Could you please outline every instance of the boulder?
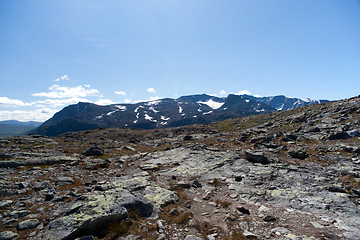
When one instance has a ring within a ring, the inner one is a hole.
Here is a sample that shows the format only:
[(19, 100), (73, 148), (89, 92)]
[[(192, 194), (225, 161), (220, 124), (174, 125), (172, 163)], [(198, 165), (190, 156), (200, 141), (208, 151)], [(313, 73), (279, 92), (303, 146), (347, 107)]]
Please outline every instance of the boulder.
[(360, 129), (353, 129), (355, 130), (351, 130), (347, 132), (350, 137), (360, 137)]
[(308, 156), (307, 152), (305, 150), (301, 149), (292, 149), (288, 151), (288, 153), (291, 157), (303, 160), (307, 158)]
[(5, 207), (12, 206), (10, 205), (14, 202), (11, 200), (2, 200), (4, 201), (0, 201), (0, 209), (3, 208), (7, 208)]
[(40, 221), (37, 219), (30, 219), (23, 221), (18, 224), (18, 230), (21, 230), (30, 229), (34, 228), (40, 224)]
[(270, 163), (270, 162), (266, 156), (265, 156), (263, 152), (259, 151), (252, 151), (248, 150), (246, 151), (245, 152), (245, 158), (249, 161), (255, 163), (267, 164)]
[(73, 184), (75, 183), (73, 178), (71, 177), (59, 177), (56, 182), (55, 184), (58, 186)]
[(18, 234), (11, 231), (2, 231), (4, 232), (0, 232), (0, 240), (10, 240), (14, 239), (18, 237)]
[(84, 151), (82, 154), (86, 156), (99, 156), (104, 155), (104, 150), (103, 150), (100, 148), (96, 146), (94, 146)]
[(351, 137), (347, 132), (343, 131), (338, 131), (333, 133), (327, 138), (330, 140), (346, 139)]
[(120, 188), (115, 188), (104, 192), (95, 192), (85, 195), (85, 200), (81, 202), (73, 204), (69, 203), (59, 212), (60, 217), (50, 222), (46, 229), (39, 237), (39, 239), (72, 239), (83, 236), (89, 235), (97, 230), (107, 226), (111, 222), (124, 220), (128, 215), (128, 211), (135, 211), (140, 215), (138, 216), (148, 217), (152, 214), (153, 208), (150, 202), (147, 201), (135, 196), (128, 191)]

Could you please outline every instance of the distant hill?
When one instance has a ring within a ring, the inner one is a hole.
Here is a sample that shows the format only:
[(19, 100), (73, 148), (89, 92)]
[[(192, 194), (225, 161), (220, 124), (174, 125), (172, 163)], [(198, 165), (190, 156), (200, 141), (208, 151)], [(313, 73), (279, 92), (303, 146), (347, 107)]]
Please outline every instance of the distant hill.
[(28, 134), (29, 132), (42, 124), (41, 122), (36, 122), (32, 121), (26, 122), (22, 122), (14, 120), (8, 120), (6, 121), (0, 121), (0, 137), (23, 136), (22, 135)]
[(116, 127), (152, 129), (174, 127), (196, 124), (210, 123), (227, 119), (251, 115), (268, 113), (292, 109), (310, 104), (315, 104), (325, 102), (328, 100), (316, 101), (308, 99), (290, 98), (284, 96), (266, 97), (256, 97), (248, 95), (235, 95), (231, 94), (225, 98), (221, 98), (205, 94), (184, 96), (176, 99), (166, 98), (154, 101), (144, 102), (133, 104), (117, 104), (102, 106), (90, 103), (80, 103), (66, 107), (57, 113), (50, 119), (33, 131), (33, 133), (49, 136), (56, 136), (66, 132), (87, 130), (97, 128)]

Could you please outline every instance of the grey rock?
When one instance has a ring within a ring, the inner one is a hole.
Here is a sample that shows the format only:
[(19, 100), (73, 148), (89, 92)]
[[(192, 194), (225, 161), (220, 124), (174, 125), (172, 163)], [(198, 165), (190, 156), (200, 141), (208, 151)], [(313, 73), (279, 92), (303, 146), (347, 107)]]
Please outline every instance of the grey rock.
[(345, 139), (352, 137), (346, 132), (344, 131), (339, 131), (337, 132), (336, 132), (332, 134), (327, 138), (330, 140)]
[(104, 155), (104, 150), (103, 150), (100, 148), (96, 146), (94, 146), (84, 151), (82, 154), (86, 156), (99, 156)]
[(45, 201), (49, 201), (53, 199), (54, 199), (55, 195), (52, 193), (46, 193), (45, 196)]
[(96, 239), (92, 236), (84, 236), (78, 239), (79, 240), (92, 240)]
[(248, 150), (246, 151), (245, 152), (245, 158), (249, 161), (255, 163), (267, 164), (270, 163), (268, 159), (264, 154), (265, 153), (261, 152), (257, 151), (258, 152)]
[(242, 206), (237, 206), (236, 209), (242, 213), (245, 214), (250, 215), (250, 211), (246, 208)]
[(24, 221), (23, 221), (18, 224), (18, 230), (22, 230), (34, 228), (40, 224), (40, 221), (37, 219), (29, 219)]
[(360, 137), (360, 129), (355, 129), (347, 132), (350, 137)]
[(203, 240), (205, 239), (192, 235), (188, 235), (183, 239), (186, 240)]
[(94, 192), (86, 195), (86, 200), (74, 204), (68, 203), (58, 214), (62, 216), (50, 222), (41, 235), (41, 239), (62, 239), (67, 238), (71, 239), (77, 237), (80, 232), (89, 233), (89, 234), (107, 225), (112, 221), (119, 221), (124, 219), (128, 216), (128, 211), (133, 210), (137, 211), (140, 216), (149, 217), (153, 210), (151, 203), (145, 200), (136, 197), (128, 191), (120, 188), (116, 188), (103, 192)]
[(248, 239), (258, 239), (258, 237), (253, 233), (247, 230), (246, 229), (243, 233), (244, 236)]
[(176, 183), (175, 182), (174, 187), (175, 189), (182, 188), (190, 188), (190, 183), (184, 181), (180, 181)]
[(59, 186), (64, 185), (74, 184), (75, 183), (73, 178), (71, 177), (59, 177), (56, 182), (55, 184)]
[(307, 158), (308, 156), (307, 152), (303, 149), (299, 149), (295, 150), (296, 149), (292, 149), (288, 151), (288, 153), (291, 157), (303, 160)]
[(10, 212), (10, 215), (16, 218), (20, 218), (28, 215), (32, 213), (31, 212), (27, 210), (18, 210), (20, 211), (16, 211)]
[(346, 190), (340, 187), (336, 186), (331, 186), (326, 189), (329, 189), (327, 190), (331, 192), (346, 193)]
[(11, 200), (2, 200), (4, 201), (0, 201), (0, 209), (5, 208), (11, 206), (11, 204), (14, 202)]
[(202, 186), (202, 185), (198, 179), (195, 179), (192, 184), (193, 187), (197, 188), (201, 188)]
[(52, 187), (51, 186), (50, 182), (46, 181), (44, 182), (36, 182), (33, 187), (33, 189), (37, 191), (45, 189)]
[(277, 219), (273, 216), (269, 215), (265, 217), (264, 220), (266, 222), (275, 222)]
[(158, 237), (157, 240), (166, 240), (167, 239), (165, 234), (161, 233)]
[(18, 237), (18, 234), (11, 231), (2, 231), (4, 232), (0, 232), (0, 240), (10, 240), (14, 239)]
[(276, 235), (280, 234), (281, 235), (289, 234), (290, 232), (289, 230), (283, 227), (278, 227), (271, 229), (271, 233)]

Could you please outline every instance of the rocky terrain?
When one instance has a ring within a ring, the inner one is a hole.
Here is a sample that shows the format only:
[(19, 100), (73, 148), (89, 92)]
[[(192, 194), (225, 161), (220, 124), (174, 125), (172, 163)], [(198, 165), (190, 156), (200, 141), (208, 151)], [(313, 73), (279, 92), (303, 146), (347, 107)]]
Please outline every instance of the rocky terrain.
[(211, 124), (152, 130), (118, 129), (96, 129), (75, 133), (67, 133), (53, 138), (36, 135), (0, 139), (0, 240), (11, 239), (173, 239), (199, 240), (205, 239), (360, 239), (360, 145), (360, 97), (345, 100), (307, 106), (292, 110), (261, 115), (249, 116)]

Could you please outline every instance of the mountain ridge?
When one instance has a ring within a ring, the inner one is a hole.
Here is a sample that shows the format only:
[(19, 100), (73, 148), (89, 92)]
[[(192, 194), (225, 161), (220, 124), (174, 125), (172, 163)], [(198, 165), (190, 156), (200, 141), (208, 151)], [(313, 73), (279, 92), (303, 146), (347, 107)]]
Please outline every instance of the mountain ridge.
[(29, 132), (42, 124), (41, 122), (30, 121), (26, 122), (19, 121), (15, 120), (7, 120), (3, 121), (0, 121), (0, 137), (20, 136), (28, 134)]
[(327, 100), (304, 100), (297, 98), (289, 98), (282, 95), (270, 97), (257, 97), (249, 95), (237, 95), (231, 94), (223, 98), (205, 94), (192, 95), (182, 96), (176, 99), (166, 98), (146, 102), (142, 102), (131, 104), (114, 104), (102, 106), (91, 103), (80, 102), (77, 104), (67, 106), (50, 118), (31, 133), (49, 136), (56, 136), (66, 132), (88, 130), (95, 128), (100, 128), (117, 127), (150, 129), (176, 127), (187, 125), (210, 123), (243, 116), (275, 112), (275, 111), (292, 109), (311, 104), (327, 102)]

